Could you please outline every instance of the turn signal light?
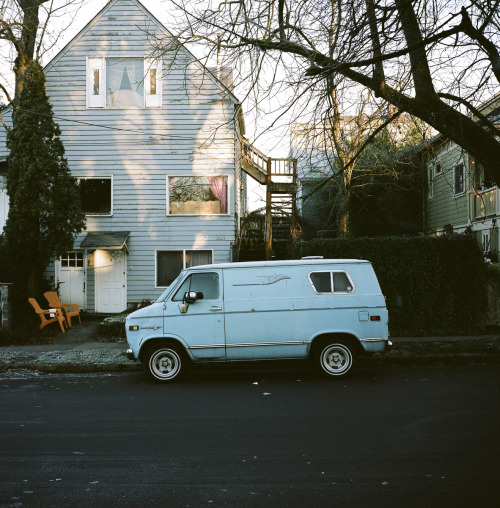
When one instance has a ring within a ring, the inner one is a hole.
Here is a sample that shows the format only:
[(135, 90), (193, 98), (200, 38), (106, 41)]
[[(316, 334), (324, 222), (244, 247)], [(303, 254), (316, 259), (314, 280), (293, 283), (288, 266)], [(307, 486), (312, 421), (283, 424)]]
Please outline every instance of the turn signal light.
[(139, 326), (137, 325), (129, 325), (129, 331), (137, 331), (139, 330)]
[(370, 315), (370, 320), (373, 321), (380, 321), (381, 319), (382, 318), (378, 315), (372, 315), (371, 317)]

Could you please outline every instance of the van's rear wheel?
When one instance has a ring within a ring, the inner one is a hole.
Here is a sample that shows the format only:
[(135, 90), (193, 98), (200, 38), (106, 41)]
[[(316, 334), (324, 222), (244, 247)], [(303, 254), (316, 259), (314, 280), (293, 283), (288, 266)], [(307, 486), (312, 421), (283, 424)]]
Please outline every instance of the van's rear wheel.
[(149, 350), (146, 355), (144, 364), (147, 374), (154, 380), (160, 382), (170, 382), (178, 379), (185, 371), (187, 367), (187, 359), (184, 353), (179, 346), (169, 344), (155, 347)]
[(353, 368), (355, 357), (354, 353), (351, 347), (342, 342), (338, 341), (339, 342), (328, 342), (321, 345), (316, 351), (315, 359), (316, 363), (320, 368), (320, 372), (328, 376), (342, 376), (347, 374)]

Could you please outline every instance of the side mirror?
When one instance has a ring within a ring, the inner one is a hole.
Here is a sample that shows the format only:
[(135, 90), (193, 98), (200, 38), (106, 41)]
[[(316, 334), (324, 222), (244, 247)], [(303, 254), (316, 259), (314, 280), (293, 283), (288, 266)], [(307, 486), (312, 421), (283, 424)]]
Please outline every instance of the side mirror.
[(185, 293), (183, 299), (183, 303), (193, 304), (198, 300), (203, 299), (203, 293), (201, 292), (190, 291)]

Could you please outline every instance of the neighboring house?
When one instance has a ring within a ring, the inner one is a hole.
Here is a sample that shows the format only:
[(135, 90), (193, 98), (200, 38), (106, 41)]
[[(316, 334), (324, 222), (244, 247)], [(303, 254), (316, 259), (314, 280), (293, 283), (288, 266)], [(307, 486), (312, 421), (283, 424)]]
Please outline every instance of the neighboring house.
[[(455, 143), (439, 135), (430, 142), (430, 150), (426, 157), (427, 179), (427, 188), (425, 203), (425, 220), (427, 231), (440, 234), (451, 226), (455, 232), (463, 232), (466, 228), (470, 228), (483, 248), (485, 254), (490, 254), (494, 257), (498, 255), (499, 248), (500, 206), (498, 194), (498, 188), (479, 163)], [(497, 95), (479, 107), (479, 111), (495, 125), (500, 127), (500, 95)]]
[[(60, 127), (70, 169), (80, 182), (82, 205), (87, 215), (87, 229), (77, 237), (72, 251), (66, 253), (46, 271), (60, 291), (61, 300), (77, 303), (88, 312), (117, 313), (142, 299), (158, 297), (184, 267), (232, 260), (232, 248), (239, 231), (240, 217), (245, 210), (245, 179), (241, 172), (241, 138), (244, 128), (238, 101), (231, 91), (230, 74), (226, 69), (220, 76), (204, 67), (183, 47), (178, 47), (168, 30), (137, 0), (111, 0), (94, 18), (46, 67), (47, 91)], [(148, 37), (152, 32), (174, 42), (172, 51), (157, 59), (152, 59)], [(4, 189), (4, 178), (0, 178), (0, 229), (5, 222), (9, 199)], [(6, 170), (5, 131), (0, 130), (0, 172)]]

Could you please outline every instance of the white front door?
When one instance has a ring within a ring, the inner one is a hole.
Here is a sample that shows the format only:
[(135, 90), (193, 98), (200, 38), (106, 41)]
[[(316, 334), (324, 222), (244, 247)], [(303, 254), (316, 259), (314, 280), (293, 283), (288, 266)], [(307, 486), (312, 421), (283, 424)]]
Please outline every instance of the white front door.
[(96, 250), (94, 254), (95, 281), (96, 289), (96, 312), (101, 313), (118, 313), (126, 310), (127, 303), (126, 298), (127, 291), (126, 284), (126, 253), (122, 250)]
[(81, 310), (85, 310), (85, 284), (84, 261), (84, 253), (72, 251), (64, 254), (58, 262), (58, 291), (60, 300), (65, 303), (77, 304)]

